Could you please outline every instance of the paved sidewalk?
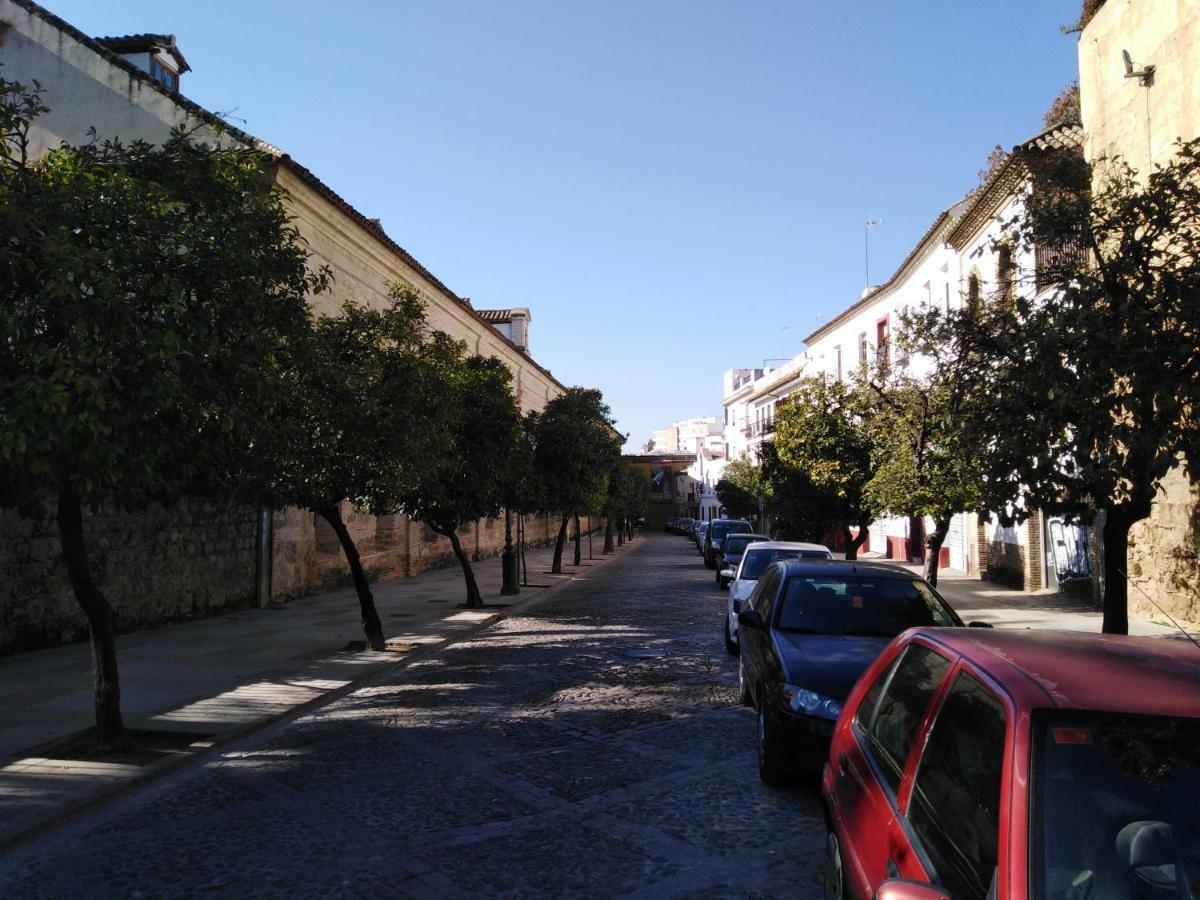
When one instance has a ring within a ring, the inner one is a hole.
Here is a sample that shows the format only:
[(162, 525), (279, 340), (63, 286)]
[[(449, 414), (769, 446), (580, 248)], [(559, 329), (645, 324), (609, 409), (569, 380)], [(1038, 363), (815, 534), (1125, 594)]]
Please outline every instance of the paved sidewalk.
[(459, 565), (371, 585), (391, 651), (369, 653), (346, 646), (363, 638), (355, 592), (350, 586), (305, 597), (272, 608), (254, 609), (118, 636), (117, 643), (124, 717), (128, 728), (194, 734), (196, 741), (145, 765), (53, 759), (53, 745), (93, 724), (90, 644), (84, 643), (0, 658), (0, 846), (179, 764), (213, 747), (281, 718), (340, 695), (382, 669), (403, 664), (426, 651), (470, 634), (563, 584), (579, 578), (642, 541), (627, 544), (608, 558), (602, 556), (603, 535), (593, 537), (593, 560), (589, 560), (586, 536), (581, 567), (570, 566), (571, 547), (564, 549), (564, 576), (550, 575), (552, 547), (526, 551), (529, 586), (513, 597), (500, 596), (501, 570), (499, 557), (472, 565), (487, 608), (478, 611), (462, 608), (466, 590)]
[[(949, 569), (943, 569), (939, 571), (937, 589), (954, 607), (964, 621), (986, 621), (998, 627), (1046, 629), (1101, 632), (1102, 612), (1085, 600), (1051, 590), (1028, 592), (1009, 588)], [(1161, 623), (1130, 618), (1129, 629), (1131, 635), (1181, 637), (1180, 631), (1166, 622), (1165, 616)], [(910, 570), (922, 574), (920, 565), (904, 565)]]

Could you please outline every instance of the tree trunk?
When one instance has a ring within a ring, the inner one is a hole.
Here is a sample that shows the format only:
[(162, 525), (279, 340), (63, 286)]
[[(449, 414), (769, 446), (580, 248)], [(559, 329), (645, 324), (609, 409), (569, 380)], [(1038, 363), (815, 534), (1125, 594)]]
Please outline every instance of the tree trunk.
[(452, 545), (453, 550), (462, 568), (466, 584), (467, 594), (466, 607), (474, 609), (482, 608), (484, 604), (468, 557), (461, 545), (456, 530), (452, 528), (442, 530), (433, 525), (434, 529), (448, 537)]
[(623, 519), (618, 518), (616, 523), (617, 527), (617, 546), (623, 546), (625, 542), (625, 532)]
[(339, 504), (316, 510), (329, 524), (337, 536), (350, 568), (360, 608), (361, 624), (366, 638), (367, 648), (376, 651), (386, 650), (386, 645), (381, 622), (374, 603), (373, 595), (361, 564), (361, 560), (355, 544), (341, 516)]
[(574, 518), (575, 539), (574, 537), (574, 566), (581, 566), (581, 528), (579, 515), (575, 513)]
[(633, 542), (635, 538), (635, 533), (634, 520), (631, 516), (626, 519), (626, 526), (628, 530), (628, 541)]
[(859, 533), (857, 537), (853, 536), (849, 526), (843, 526), (842, 531), (846, 549), (845, 560), (850, 561), (857, 560), (858, 549), (865, 543), (869, 535), (868, 529), (861, 527), (859, 529)]
[(553, 556), (552, 571), (553, 574), (562, 574), (562, 555), (569, 521), (569, 517), (564, 516), (561, 523), (555, 542), (555, 548)]
[(925, 535), (925, 558), (923, 575), (929, 584), (936, 587), (938, 573), (940, 552), (949, 530), (950, 524), (950, 518), (935, 519), (935, 529)]
[(612, 517), (608, 515), (605, 520), (605, 527), (604, 546), (603, 553), (607, 555), (615, 551), (614, 540), (614, 533)]
[(1135, 520), (1122, 510), (1108, 509), (1102, 530), (1104, 587), (1102, 632), (1113, 634), (1128, 634), (1128, 589), (1127, 570), (1128, 532)]
[(120, 690), (112, 609), (92, 580), (82, 524), (82, 511), (78, 496), (68, 488), (61, 488), (58, 495), (58, 526), (63, 555), (73, 592), (88, 621), (93, 657), (93, 686), (96, 733), (102, 749), (120, 749), (130, 745), (120, 709)]

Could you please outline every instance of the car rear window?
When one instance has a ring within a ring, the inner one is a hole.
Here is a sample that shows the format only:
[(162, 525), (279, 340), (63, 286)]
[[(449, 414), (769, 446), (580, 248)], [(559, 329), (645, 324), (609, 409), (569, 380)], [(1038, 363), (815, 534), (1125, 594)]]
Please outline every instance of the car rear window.
[(764, 549), (748, 550), (744, 556), (738, 578), (742, 580), (757, 580), (765, 569), (772, 563), (778, 560), (799, 559), (828, 559), (830, 555), (826, 552), (791, 549)]
[(735, 522), (720, 522), (714, 523), (711, 527), (711, 534), (710, 538), (714, 541), (719, 538), (733, 531), (738, 531), (749, 530), (750, 526), (749, 522), (743, 521)]
[(1035, 834), (1030, 842), (1035, 897), (1170, 898), (1196, 896), (1200, 880), (1200, 719), (1159, 716), (1069, 712), (1056, 710), (1039, 712), (1034, 719), (1034, 783), (1030, 786)]
[(797, 575), (789, 579), (782, 609), (777, 625), (782, 630), (815, 634), (893, 637), (908, 628), (922, 626), (953, 626), (958, 624), (950, 612), (923, 583), (909, 580), (849, 576)]
[(727, 537), (723, 546), (726, 555), (739, 554), (751, 543), (762, 538), (742, 537), (731, 535)]

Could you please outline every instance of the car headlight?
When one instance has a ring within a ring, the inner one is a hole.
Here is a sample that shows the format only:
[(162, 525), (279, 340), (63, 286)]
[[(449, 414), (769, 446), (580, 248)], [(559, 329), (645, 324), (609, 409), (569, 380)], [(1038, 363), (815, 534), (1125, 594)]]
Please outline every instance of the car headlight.
[(825, 719), (836, 720), (842, 710), (842, 703), (835, 699), (811, 690), (792, 684), (783, 684), (783, 697), (789, 708), (794, 712)]

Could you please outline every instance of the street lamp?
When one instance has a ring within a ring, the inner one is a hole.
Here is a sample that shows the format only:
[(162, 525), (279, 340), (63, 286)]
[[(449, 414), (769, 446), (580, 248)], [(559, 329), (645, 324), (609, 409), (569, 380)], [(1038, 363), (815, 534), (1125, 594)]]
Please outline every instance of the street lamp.
[(505, 510), (505, 544), (502, 556), (502, 580), (501, 595), (516, 595), (520, 593), (518, 571), (518, 558), (513, 546), (511, 510), (506, 505)]

